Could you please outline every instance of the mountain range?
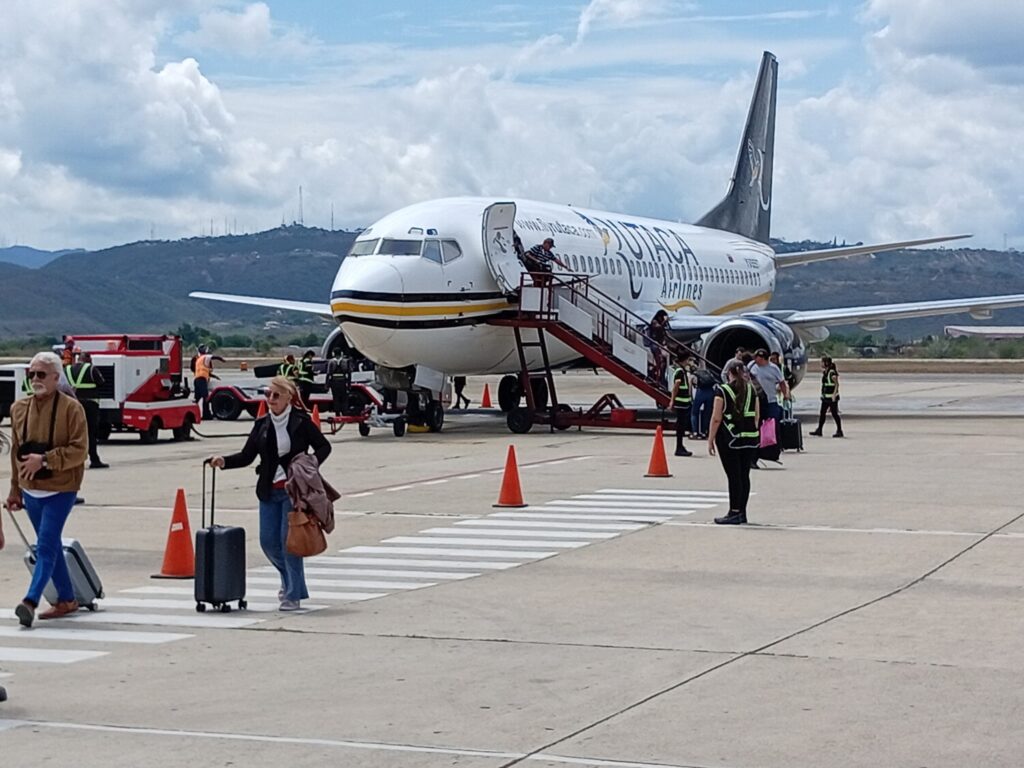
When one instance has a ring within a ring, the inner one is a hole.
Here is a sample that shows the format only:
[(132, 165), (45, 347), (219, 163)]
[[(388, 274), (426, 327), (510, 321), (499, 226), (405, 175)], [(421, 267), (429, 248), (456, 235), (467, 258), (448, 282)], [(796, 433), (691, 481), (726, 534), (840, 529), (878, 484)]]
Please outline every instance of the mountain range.
[[(167, 332), (187, 323), (214, 328), (259, 328), (267, 319), (294, 325), (320, 326), (321, 319), (298, 314), (189, 299), (189, 291), (202, 290), (326, 302), (335, 273), (358, 233), (290, 225), (254, 234), (191, 238), (175, 241), (143, 241), (96, 251), (43, 252), (17, 245), (19, 264), (0, 259), (0, 337), (98, 332)], [(904, 251), (811, 264), (780, 271), (771, 308), (805, 309), (1024, 292), (1024, 254), (964, 248)], [(974, 324), (966, 314), (894, 322), (878, 336), (909, 338), (941, 333), (944, 324)], [(989, 324), (1024, 325), (1024, 309), (1000, 311)], [(828, 247), (828, 242), (772, 243), (778, 251)]]

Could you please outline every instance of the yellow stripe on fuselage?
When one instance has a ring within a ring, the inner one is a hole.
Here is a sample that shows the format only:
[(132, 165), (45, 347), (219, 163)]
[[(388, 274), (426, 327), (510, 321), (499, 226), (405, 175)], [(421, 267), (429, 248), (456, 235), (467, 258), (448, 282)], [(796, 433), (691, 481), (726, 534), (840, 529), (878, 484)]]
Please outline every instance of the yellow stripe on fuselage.
[(687, 307), (695, 309), (698, 309), (697, 305), (691, 300), (682, 300), (672, 304), (666, 304), (662, 303), (661, 306), (668, 311), (676, 311), (682, 308)]
[(349, 301), (336, 301), (331, 304), (332, 311), (336, 314), (371, 315), (380, 315), (400, 317), (417, 317), (463, 315), (473, 313), (502, 311), (514, 306), (507, 301), (501, 301), (438, 305), (406, 304), (398, 302), (383, 304), (356, 303)]
[(710, 312), (711, 315), (719, 315), (728, 314), (759, 304), (769, 302), (772, 296), (772, 292), (768, 291), (756, 296), (729, 304), (716, 309)]

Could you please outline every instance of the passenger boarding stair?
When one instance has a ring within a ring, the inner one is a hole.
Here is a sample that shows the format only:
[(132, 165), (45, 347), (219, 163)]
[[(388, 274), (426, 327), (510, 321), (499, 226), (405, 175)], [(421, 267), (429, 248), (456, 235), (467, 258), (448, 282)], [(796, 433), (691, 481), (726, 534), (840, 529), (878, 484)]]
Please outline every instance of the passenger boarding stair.
[[(508, 415), (508, 425), (513, 432), (527, 432), (535, 423), (546, 424), (557, 430), (575, 426), (672, 427), (665, 414), (672, 400), (667, 375), (657, 376), (651, 366), (649, 350), (671, 364), (676, 352), (687, 347), (671, 339), (666, 346), (654, 341), (647, 333), (648, 321), (590, 283), (589, 276), (557, 273), (553, 274), (523, 274), (519, 290), (519, 306), (514, 316), (492, 319), (489, 324), (512, 327), (516, 337), (520, 366), (520, 384), (527, 403), (525, 408), (515, 408)], [(601, 368), (653, 399), (659, 411), (656, 419), (637, 418), (638, 410), (625, 408), (615, 394), (606, 394), (587, 411), (575, 410), (558, 400), (549, 360), (547, 335), (569, 347), (594, 366)]]

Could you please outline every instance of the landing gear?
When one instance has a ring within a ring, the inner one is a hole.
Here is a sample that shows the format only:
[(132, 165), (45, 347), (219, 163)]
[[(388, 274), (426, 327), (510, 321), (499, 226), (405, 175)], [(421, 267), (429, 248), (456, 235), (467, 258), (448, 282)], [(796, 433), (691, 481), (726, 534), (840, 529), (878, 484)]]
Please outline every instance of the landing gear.
[(546, 380), (542, 378), (532, 378), (530, 382), (534, 401), (534, 406), (539, 412), (547, 408), (549, 397), (549, 390)]
[(441, 402), (433, 399), (429, 393), (423, 391), (410, 394), (406, 410), (406, 419), (409, 424), (427, 427), (430, 432), (441, 432), (444, 424), (444, 409)]
[(523, 394), (518, 375), (504, 375), (499, 383), (498, 392), (498, 401), (501, 412), (509, 413), (518, 406)]
[(425, 411), (425, 423), (431, 432), (439, 432), (442, 430), (444, 421), (444, 410), (442, 405), (439, 401), (431, 400), (427, 405)]

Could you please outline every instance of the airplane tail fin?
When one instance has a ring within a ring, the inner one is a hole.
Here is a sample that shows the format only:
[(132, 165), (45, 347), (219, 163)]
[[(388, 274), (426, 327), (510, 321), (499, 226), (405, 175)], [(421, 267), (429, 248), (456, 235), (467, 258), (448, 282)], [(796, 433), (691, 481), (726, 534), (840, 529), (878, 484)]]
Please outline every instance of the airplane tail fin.
[(778, 59), (771, 53), (765, 50), (762, 60), (729, 190), (724, 199), (698, 221), (696, 225), (735, 233), (765, 243), (769, 243), (772, 186)]

